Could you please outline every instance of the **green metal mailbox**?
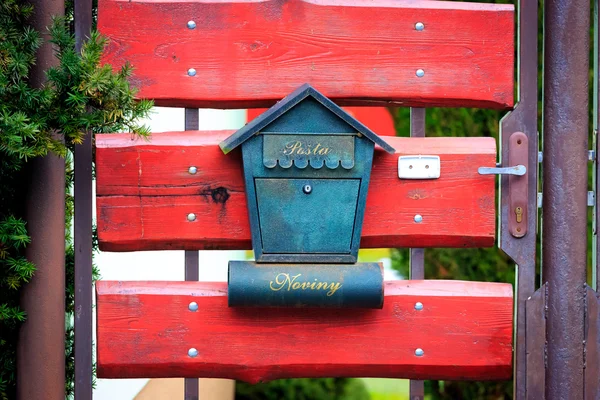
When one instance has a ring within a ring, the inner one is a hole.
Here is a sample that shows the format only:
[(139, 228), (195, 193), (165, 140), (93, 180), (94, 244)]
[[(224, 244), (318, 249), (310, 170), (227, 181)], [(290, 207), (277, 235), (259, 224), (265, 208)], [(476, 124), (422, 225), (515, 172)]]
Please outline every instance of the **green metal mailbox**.
[(375, 143), (392, 154), (394, 149), (374, 133), (308, 84), (305, 84), (221, 143), (220, 147), (226, 154), (241, 145), (253, 247), (257, 263), (356, 263)]

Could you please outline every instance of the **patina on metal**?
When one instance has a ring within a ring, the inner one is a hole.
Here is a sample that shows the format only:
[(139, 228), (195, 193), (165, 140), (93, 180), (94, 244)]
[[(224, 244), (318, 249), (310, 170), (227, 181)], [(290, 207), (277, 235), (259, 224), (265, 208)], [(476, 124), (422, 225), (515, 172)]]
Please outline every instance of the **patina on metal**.
[(392, 154), (395, 150), (374, 133), (309, 85), (305, 84), (220, 144), (226, 154), (241, 144), (253, 247), (257, 262), (324, 263), (356, 263), (375, 143)]
[(557, 399), (584, 398), (584, 328), (586, 280), (588, 145), (588, 104), (589, 44), (590, 14), (589, 1), (575, 0), (552, 0), (544, 2), (545, 23), (544, 58), (544, 169), (542, 277), (548, 288), (547, 345), (547, 362), (545, 395), (548, 400)]
[(383, 268), (381, 263), (373, 263), (309, 265), (303, 264), (259, 264), (247, 261), (230, 261), (228, 274), (228, 303), (230, 307), (300, 307), (369, 308), (380, 309), (383, 305)]

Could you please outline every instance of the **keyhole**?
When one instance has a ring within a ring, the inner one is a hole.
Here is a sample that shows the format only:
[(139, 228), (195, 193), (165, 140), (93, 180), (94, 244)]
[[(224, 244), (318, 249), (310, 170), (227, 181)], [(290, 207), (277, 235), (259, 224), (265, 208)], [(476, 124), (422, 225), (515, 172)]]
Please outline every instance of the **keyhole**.
[(312, 192), (312, 188), (311, 185), (307, 184), (303, 186), (303, 192), (306, 194), (310, 194)]

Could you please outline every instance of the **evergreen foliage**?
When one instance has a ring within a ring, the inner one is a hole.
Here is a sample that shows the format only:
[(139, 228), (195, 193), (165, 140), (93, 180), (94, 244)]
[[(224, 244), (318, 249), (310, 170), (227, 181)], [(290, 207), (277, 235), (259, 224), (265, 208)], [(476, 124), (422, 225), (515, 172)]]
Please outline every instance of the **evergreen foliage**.
[[(149, 134), (147, 128), (137, 125), (136, 119), (147, 115), (152, 105), (149, 101), (134, 102), (135, 93), (126, 81), (133, 70), (127, 65), (114, 74), (111, 67), (101, 65), (100, 58), (107, 41), (94, 31), (80, 53), (76, 53), (74, 38), (65, 19), (56, 19), (50, 31), (59, 65), (46, 71), (47, 83), (42, 87), (34, 87), (30, 81), (31, 71), (36, 61), (36, 53), (42, 43), (40, 34), (30, 26), (29, 20), (34, 12), (33, 7), (22, 0), (1, 0), (0, 5), (0, 400), (15, 399), (16, 371), (16, 347), (19, 327), (27, 316), (19, 306), (19, 289), (35, 275), (35, 266), (25, 258), (24, 251), (30, 239), (27, 233), (23, 204), (25, 203), (28, 161), (52, 152), (67, 158), (66, 227), (65, 237), (66, 253), (66, 311), (68, 324), (73, 312), (74, 284), (74, 256), (71, 228), (73, 213), (73, 198), (71, 192), (73, 177), (69, 155), (76, 144), (81, 143), (86, 132), (104, 132), (127, 131), (144, 136)], [(69, 327), (66, 334), (67, 393), (72, 395), (73, 363), (73, 329)]]
[(361, 380), (348, 378), (322, 378), (320, 379), (283, 379), (270, 382), (252, 385), (241, 382), (236, 383), (236, 400), (279, 400), (283, 399), (288, 400), (368, 400), (370, 397), (364, 384)]

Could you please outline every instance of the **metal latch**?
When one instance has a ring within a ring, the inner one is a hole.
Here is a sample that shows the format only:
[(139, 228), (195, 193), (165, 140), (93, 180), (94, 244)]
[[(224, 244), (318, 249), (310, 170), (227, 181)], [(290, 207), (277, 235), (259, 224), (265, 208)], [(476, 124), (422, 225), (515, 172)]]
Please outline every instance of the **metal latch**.
[(491, 174), (498, 175), (511, 175), (522, 176), (526, 174), (527, 170), (524, 165), (518, 165), (510, 167), (478, 167), (478, 173), (482, 175), (487, 175)]
[(400, 156), (398, 159), (398, 175), (400, 179), (436, 179), (440, 177), (441, 165), (439, 156), (425, 155), (412, 155), (408, 156)]

